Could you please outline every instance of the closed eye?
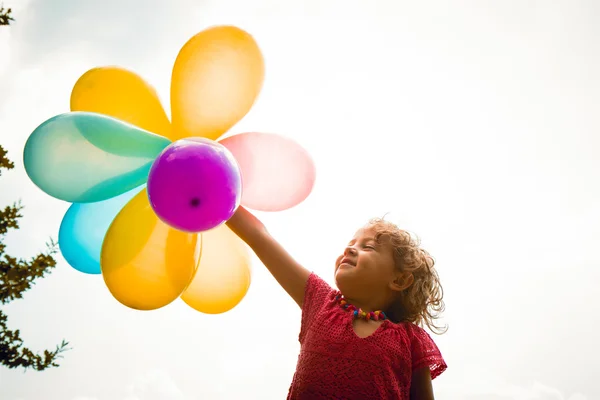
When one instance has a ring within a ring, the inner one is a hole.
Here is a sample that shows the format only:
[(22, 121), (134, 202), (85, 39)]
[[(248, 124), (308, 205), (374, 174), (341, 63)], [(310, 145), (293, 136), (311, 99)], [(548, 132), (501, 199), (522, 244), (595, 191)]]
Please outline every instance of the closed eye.
[(368, 245), (367, 245), (363, 247), (367, 248), (365, 249), (376, 250), (374, 246)]

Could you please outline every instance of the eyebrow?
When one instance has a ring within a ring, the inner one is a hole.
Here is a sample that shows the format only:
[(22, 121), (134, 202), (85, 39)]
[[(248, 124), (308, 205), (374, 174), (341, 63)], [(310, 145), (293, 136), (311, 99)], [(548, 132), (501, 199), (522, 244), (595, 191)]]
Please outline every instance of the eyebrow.
[(358, 240), (355, 238), (351, 240), (348, 244), (351, 245), (354, 243), (358, 242), (357, 241), (362, 243), (373, 242), (377, 245), (379, 245), (375, 237), (374, 237), (368, 236), (370, 237), (365, 237)]

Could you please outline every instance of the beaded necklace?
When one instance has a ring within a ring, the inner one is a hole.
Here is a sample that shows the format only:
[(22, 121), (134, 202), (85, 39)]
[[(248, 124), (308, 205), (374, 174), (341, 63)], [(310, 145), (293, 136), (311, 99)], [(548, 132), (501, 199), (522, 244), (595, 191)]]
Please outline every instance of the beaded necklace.
[(360, 308), (358, 308), (351, 304), (346, 301), (342, 295), (336, 295), (336, 301), (339, 301), (339, 304), (343, 309), (348, 310), (353, 314), (353, 318), (378, 321), (380, 320), (382, 321), (387, 319), (386, 315), (382, 310), (367, 312), (364, 311)]

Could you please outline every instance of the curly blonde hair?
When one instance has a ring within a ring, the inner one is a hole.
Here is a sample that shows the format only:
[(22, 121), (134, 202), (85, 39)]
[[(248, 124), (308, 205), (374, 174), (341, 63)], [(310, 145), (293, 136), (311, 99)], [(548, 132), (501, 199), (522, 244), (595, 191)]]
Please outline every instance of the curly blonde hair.
[(382, 218), (376, 218), (369, 221), (368, 226), (376, 232), (376, 239), (379, 243), (385, 240), (393, 246), (396, 266), (402, 271), (411, 273), (414, 278), (413, 283), (400, 293), (398, 300), (393, 304), (388, 312), (389, 318), (395, 322), (411, 322), (421, 326), (426, 325), (433, 333), (440, 334), (447, 332), (447, 325), (440, 326), (435, 323), (445, 308), (443, 297), (443, 291), (438, 274), (434, 266), (435, 262), (433, 258), (428, 252), (421, 248), (419, 239), (408, 232), (399, 228), (394, 224)]

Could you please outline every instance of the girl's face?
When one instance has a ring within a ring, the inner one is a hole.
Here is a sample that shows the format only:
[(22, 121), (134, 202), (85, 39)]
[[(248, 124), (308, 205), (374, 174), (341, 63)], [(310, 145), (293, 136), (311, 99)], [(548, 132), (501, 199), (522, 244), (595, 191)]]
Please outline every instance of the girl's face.
[(385, 241), (378, 243), (375, 238), (377, 232), (372, 228), (368, 227), (358, 230), (342, 254), (337, 258), (335, 266), (335, 279), (338, 287), (345, 297), (357, 299), (381, 295), (388, 292), (391, 283), (396, 279), (398, 271), (395, 265), (393, 247)]

